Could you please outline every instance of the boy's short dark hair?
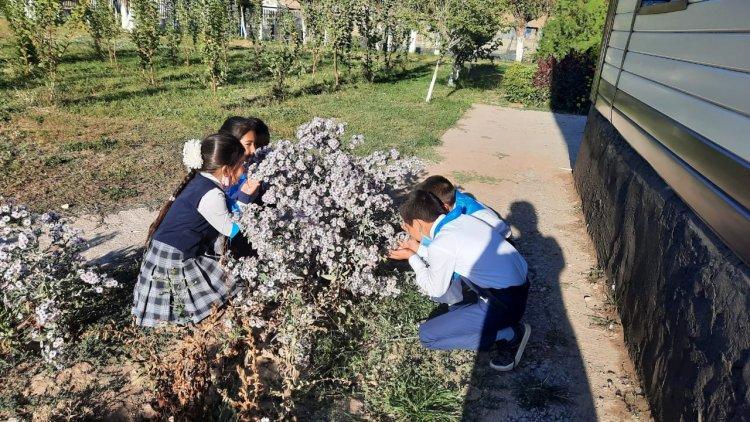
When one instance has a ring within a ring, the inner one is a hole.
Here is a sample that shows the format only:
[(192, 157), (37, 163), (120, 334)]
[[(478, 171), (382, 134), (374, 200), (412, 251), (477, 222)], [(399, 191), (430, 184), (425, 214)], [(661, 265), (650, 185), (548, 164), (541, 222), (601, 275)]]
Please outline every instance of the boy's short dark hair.
[(404, 203), (399, 207), (399, 211), (402, 218), (406, 223), (411, 225), (413, 221), (417, 219), (428, 222), (434, 222), (440, 215), (445, 214), (445, 209), (439, 198), (427, 191), (417, 189), (410, 193)]
[(270, 132), (268, 127), (261, 119), (253, 117), (247, 117), (233, 116), (226, 119), (219, 130), (220, 133), (225, 133), (230, 134), (240, 140), (249, 132), (254, 132), (255, 136), (255, 147), (258, 148), (264, 147), (270, 143)]
[(436, 176), (431, 176), (426, 179), (417, 186), (418, 189), (430, 192), (436, 196), (445, 204), (452, 207), (455, 203), (455, 196), (456, 188), (448, 179), (440, 175), (434, 175)]

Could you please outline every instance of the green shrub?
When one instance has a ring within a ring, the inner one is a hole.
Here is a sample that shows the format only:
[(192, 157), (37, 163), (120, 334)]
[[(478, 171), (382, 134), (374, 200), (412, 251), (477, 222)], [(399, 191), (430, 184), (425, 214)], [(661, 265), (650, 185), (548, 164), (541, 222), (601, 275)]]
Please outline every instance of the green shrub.
[(594, 60), (598, 56), (606, 17), (608, 2), (604, 0), (560, 0), (556, 4), (551, 17), (544, 29), (537, 54), (537, 58), (545, 59), (551, 56), (561, 60), (572, 52), (584, 53), (588, 51), (594, 54)]
[(514, 63), (508, 67), (503, 76), (503, 86), (506, 99), (512, 102), (517, 102), (529, 105), (537, 105), (545, 103), (549, 97), (548, 90), (536, 88), (533, 83), (534, 76), (538, 67), (534, 64)]

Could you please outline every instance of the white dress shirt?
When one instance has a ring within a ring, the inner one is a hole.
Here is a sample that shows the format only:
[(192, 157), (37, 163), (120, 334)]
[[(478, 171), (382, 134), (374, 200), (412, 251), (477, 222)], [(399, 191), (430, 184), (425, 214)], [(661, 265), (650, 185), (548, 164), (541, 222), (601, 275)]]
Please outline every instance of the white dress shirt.
[(480, 204), (485, 208), (476, 211), (470, 214), (470, 215), (475, 217), (485, 222), (491, 226), (501, 234), (504, 238), (508, 239), (511, 235), (511, 231), (510, 227), (504, 220), (500, 218), (498, 214), (490, 208), (480, 202)]
[(239, 231), (239, 226), (233, 222), (232, 214), (228, 208), (224, 191), (220, 188), (221, 184), (213, 175), (207, 172), (201, 172), (201, 175), (213, 181), (218, 186), (206, 193), (199, 202), (197, 210), (206, 220), (211, 225), (221, 234), (230, 238), (235, 236)]
[(527, 263), (514, 247), (495, 229), (485, 222), (473, 216), (463, 215), (445, 224), (437, 234), (433, 232), (444, 216), (443, 214), (434, 223), (430, 233), (432, 240), (426, 251), (426, 258), (416, 254), (409, 258), (409, 262), (416, 274), (416, 282), (422, 292), (430, 297), (437, 298), (444, 296), (451, 286), (451, 280), (454, 272), (479, 287), (499, 289), (522, 285), (526, 281)]

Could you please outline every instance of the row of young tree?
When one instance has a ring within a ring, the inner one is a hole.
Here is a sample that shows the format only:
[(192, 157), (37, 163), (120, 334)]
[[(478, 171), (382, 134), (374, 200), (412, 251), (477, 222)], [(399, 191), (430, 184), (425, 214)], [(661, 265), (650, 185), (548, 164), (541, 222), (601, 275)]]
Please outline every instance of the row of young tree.
[[(277, 97), (285, 95), (287, 79), (293, 74), (305, 71), (315, 75), (323, 59), (332, 62), (334, 89), (340, 85), (343, 69), (350, 75), (355, 68), (366, 81), (374, 82), (379, 74), (387, 75), (406, 60), (410, 38), (417, 32), (432, 39), (437, 53), (433, 76), (426, 99), (430, 101), (440, 65), (447, 62), (452, 65), (448, 85), (455, 85), (461, 78), (465, 64), (489, 56), (499, 45), (499, 33), (509, 28), (516, 29), (518, 50), (522, 52), (524, 30), (529, 21), (552, 14), (541, 41), (538, 59), (559, 61), (572, 52), (597, 51), (606, 5), (604, 0), (302, 0), (297, 15), (282, 7), (277, 9), (271, 26), (277, 42), (264, 42), (255, 30), (245, 31), (246, 26), (263, 25), (263, 0), (160, 0), (129, 0), (132, 27), (128, 35), (135, 46), (141, 68), (149, 84), (156, 84), (155, 66), (162, 49), (172, 64), (191, 64), (191, 57), (198, 56), (205, 69), (207, 85), (214, 91), (226, 80), (228, 69), (228, 41), (245, 34), (254, 46), (255, 62), (273, 79), (271, 94)], [(75, 29), (85, 28), (91, 37), (93, 48), (102, 59), (117, 63), (117, 40), (122, 36), (118, 12), (110, 0), (79, 0), (71, 15), (65, 16), (59, 0), (0, 0), (0, 11), (6, 18), (13, 33), (19, 63), (25, 75), (41, 74), (53, 92), (58, 76), (58, 66)], [(303, 66), (302, 54), (310, 58)]]

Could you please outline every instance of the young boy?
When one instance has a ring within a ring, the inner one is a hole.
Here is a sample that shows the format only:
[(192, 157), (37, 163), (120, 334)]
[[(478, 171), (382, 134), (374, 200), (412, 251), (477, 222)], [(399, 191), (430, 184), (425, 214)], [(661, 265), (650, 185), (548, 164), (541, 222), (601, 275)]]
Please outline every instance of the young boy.
[[(440, 175), (435, 175), (427, 178), (416, 187), (417, 190), (423, 190), (434, 194), (442, 203), (447, 214), (441, 224), (445, 224), (461, 215), (471, 215), (488, 224), (512, 244), (510, 226), (494, 211), (469, 195), (459, 190), (446, 178)], [(463, 289), (459, 279), (454, 279), (445, 294), (439, 297), (431, 297), (436, 302), (450, 305), (460, 302), (463, 298)], [(432, 240), (426, 236), (420, 239), (420, 246), (417, 250), (418, 255), (424, 259), (427, 257), (427, 247)]]
[[(527, 264), (513, 246), (496, 230), (484, 222), (470, 215), (460, 215), (449, 222), (443, 204), (433, 193), (415, 189), (399, 209), (406, 230), (412, 237), (390, 253), (391, 259), (408, 260), (416, 275), (416, 282), (422, 292), (432, 297), (441, 297), (448, 291), (452, 279), (458, 278), (478, 295), (475, 302), (462, 302), (449, 307), (448, 312), (428, 320), (420, 326), (420, 340), (423, 346), (430, 349), (448, 350), (455, 349), (486, 350), (495, 347), (497, 352), (490, 362), (492, 368), (501, 371), (508, 371), (516, 367), (522, 355), (531, 331), (529, 324), (520, 324), (525, 309), (529, 286), (527, 279)], [(420, 257), (416, 252), (423, 235), (432, 238), (425, 258)]]
[(463, 214), (471, 215), (485, 222), (500, 232), (501, 235), (507, 239), (511, 236), (510, 226), (502, 219), (498, 215), (495, 211), (478, 201), (469, 195), (459, 190), (446, 178), (438, 175), (428, 177), (415, 188), (432, 193), (440, 199), (449, 215), (451, 217)]

